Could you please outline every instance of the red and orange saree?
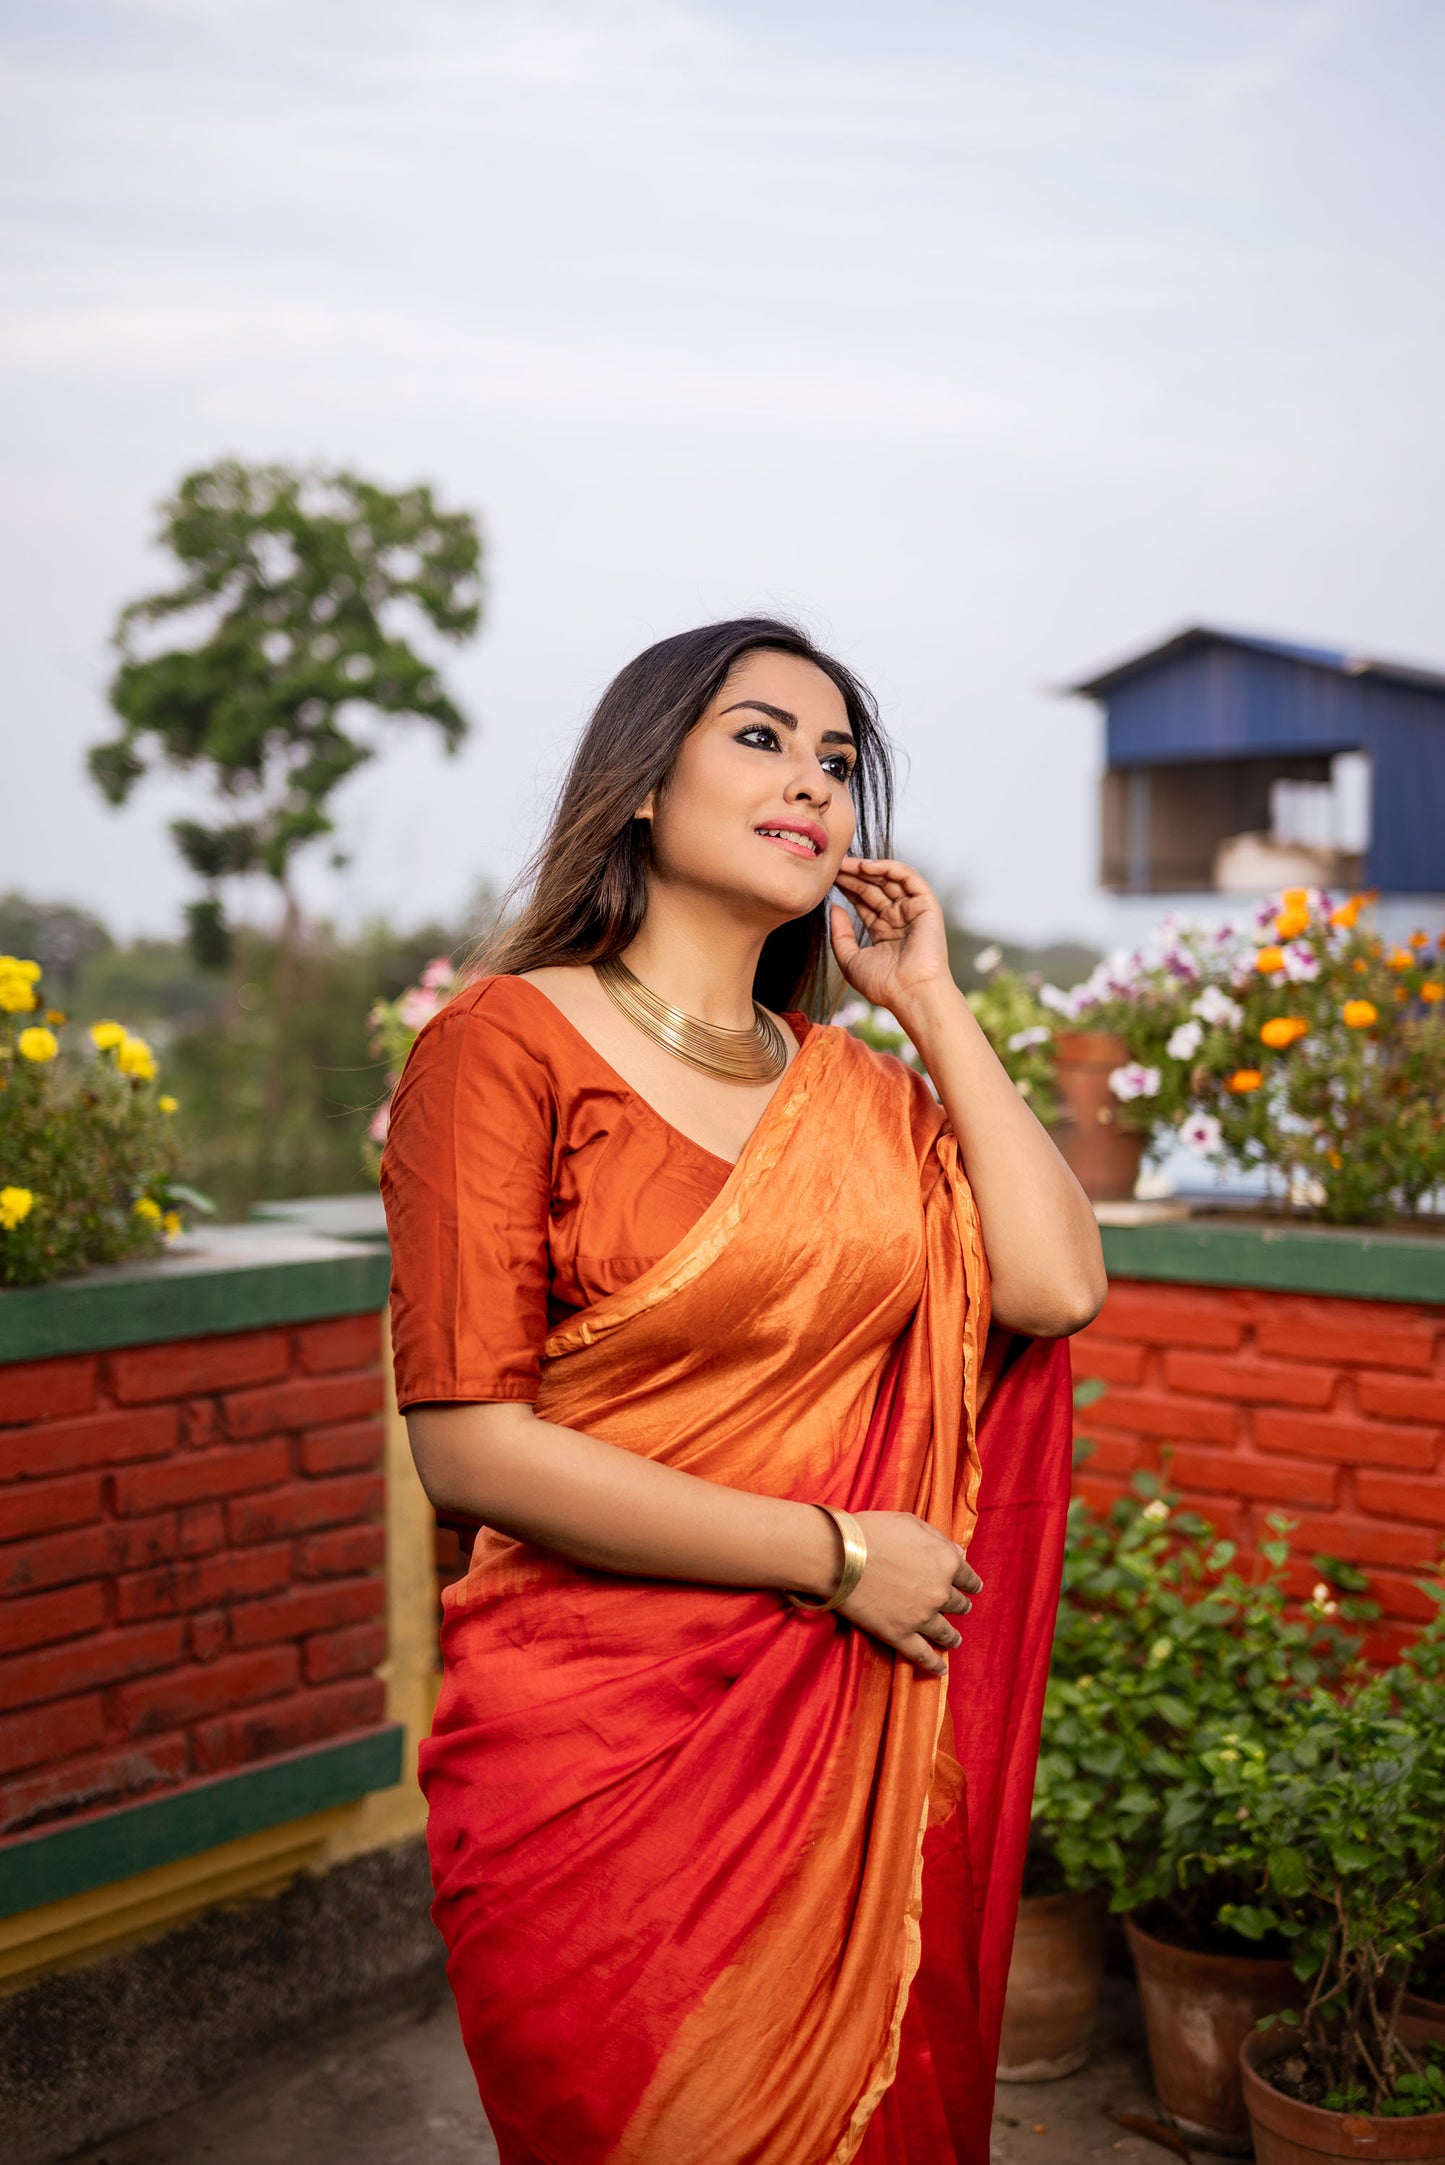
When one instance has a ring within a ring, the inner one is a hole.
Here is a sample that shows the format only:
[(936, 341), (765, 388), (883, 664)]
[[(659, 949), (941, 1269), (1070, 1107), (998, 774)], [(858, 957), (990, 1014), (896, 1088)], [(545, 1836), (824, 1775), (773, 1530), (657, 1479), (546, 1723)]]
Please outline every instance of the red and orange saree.
[(548, 1338), (538, 1413), (716, 1481), (805, 1500), (917, 1512), (965, 1543), (985, 1582), (945, 1688), (838, 1618), (805, 1619), (776, 1596), (591, 1573), (526, 1545), (484, 1532), (444, 1617), (445, 1683), (422, 1761), (436, 1902), (465, 2039), (505, 2165), (984, 2165), (1002, 1994), (1018, 1892), (1067, 1501), (1069, 1402), (1066, 1348), (989, 1339), (987, 1270), (954, 1139), (917, 1079), (836, 1029), (812, 1030), (724, 1188), (681, 1243), (633, 1284), (568, 1320)]

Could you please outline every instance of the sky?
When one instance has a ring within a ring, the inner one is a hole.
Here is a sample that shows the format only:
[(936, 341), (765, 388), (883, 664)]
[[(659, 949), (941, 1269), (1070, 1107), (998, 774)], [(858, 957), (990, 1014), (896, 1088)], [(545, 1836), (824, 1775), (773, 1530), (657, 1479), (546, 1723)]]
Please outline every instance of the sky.
[(1445, 664), (1440, 577), (1444, 8), (1418, 0), (670, 0), (2, 0), (0, 20), (0, 627), (5, 751), (0, 886), (96, 908), (120, 935), (172, 932), (190, 887), (165, 823), (196, 800), (181, 780), (150, 782), (118, 813), (84, 777), (85, 748), (108, 734), (109, 635), (123, 602), (168, 581), (152, 542), (156, 505), (184, 472), (224, 455), (350, 466), (390, 486), (422, 479), (481, 519), (487, 551), (483, 634), (444, 665), (474, 733), (450, 761), (421, 724), (391, 728), (388, 750), (335, 800), (346, 868), (316, 851), (300, 882), (308, 907), (343, 924), (457, 915), (480, 880), (505, 884), (536, 840), (576, 731), (611, 674), (644, 644), (690, 624), (761, 609), (796, 616), (871, 682), (904, 758), (898, 845), (988, 931), (1100, 937), (1105, 908), (1093, 884), (1098, 717), (1059, 687), (1184, 621), (1207, 621)]

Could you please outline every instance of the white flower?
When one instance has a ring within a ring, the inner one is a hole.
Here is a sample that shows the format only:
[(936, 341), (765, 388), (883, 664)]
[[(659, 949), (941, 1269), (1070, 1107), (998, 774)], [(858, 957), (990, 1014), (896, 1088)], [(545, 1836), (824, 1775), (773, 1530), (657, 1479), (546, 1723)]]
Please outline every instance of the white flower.
[(1243, 1009), (1217, 986), (1207, 986), (1192, 1004), (1191, 1013), (1203, 1020), (1206, 1024), (1237, 1027), (1243, 1019)]
[(859, 1024), (869, 1019), (872, 1013), (871, 1004), (856, 998), (842, 1004), (834, 1016), (834, 1024), (846, 1030), (852, 1030)]
[(997, 970), (1003, 960), (1001, 947), (994, 942), (978, 952), (974, 958), (974, 969), (981, 975), (987, 975)]
[(1145, 1066), (1137, 1062), (1130, 1062), (1110, 1072), (1108, 1079), (1109, 1088), (1118, 1099), (1125, 1102), (1158, 1095), (1162, 1078), (1160, 1069)]
[(1331, 1596), (1331, 1590), (1327, 1582), (1319, 1581), (1312, 1589), (1311, 1604), (1318, 1614), (1330, 1617), (1338, 1612), (1338, 1604)]
[(1169, 1658), (1173, 1650), (1171, 1641), (1167, 1638), (1160, 1638), (1153, 1643), (1149, 1650), (1148, 1661), (1151, 1666), (1157, 1666)]
[(1024, 1029), (1011, 1036), (1007, 1041), (1007, 1049), (1016, 1053), (1050, 1041), (1053, 1033), (1048, 1026), (1036, 1025)]
[(1155, 1498), (1143, 1508), (1142, 1516), (1152, 1524), (1161, 1524), (1166, 1523), (1170, 1515), (1170, 1506), (1160, 1498)]
[(1209, 1155), (1220, 1147), (1222, 1132), (1220, 1122), (1214, 1115), (1196, 1111), (1183, 1121), (1178, 1130), (1179, 1141), (1187, 1148), (1200, 1156)]
[(436, 1014), (443, 1003), (435, 990), (422, 987), (411, 987), (403, 994), (398, 1003), (398, 1015), (404, 1026), (418, 1031)]
[(1312, 948), (1301, 942), (1292, 942), (1283, 949), (1283, 974), (1287, 981), (1294, 982), (1310, 982), (1318, 977), (1320, 964)]
[(1170, 1058), (1182, 1061), (1193, 1059), (1199, 1050), (1203, 1037), (1203, 1024), (1194, 1018), (1178, 1025), (1172, 1033), (1166, 1045), (1166, 1052)]
[(1039, 993), (1040, 1002), (1047, 1008), (1067, 1018), (1071, 1018), (1075, 1012), (1073, 995), (1064, 991), (1051, 983), (1043, 985)]

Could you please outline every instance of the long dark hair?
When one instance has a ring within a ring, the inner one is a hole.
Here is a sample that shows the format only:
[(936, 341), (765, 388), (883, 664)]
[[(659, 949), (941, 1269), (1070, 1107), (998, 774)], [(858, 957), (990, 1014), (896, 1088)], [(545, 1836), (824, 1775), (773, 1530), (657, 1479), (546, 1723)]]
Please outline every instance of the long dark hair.
[[(559, 794), (545, 840), (514, 889), (521, 906), (503, 916), (470, 963), (479, 972), (514, 975), (546, 966), (594, 963), (624, 950), (640, 932), (647, 905), (652, 824), (634, 816), (649, 794), (664, 792), (684, 740), (742, 655), (763, 648), (796, 655), (824, 672), (842, 695), (858, 750), (852, 789), (857, 818), (856, 853), (866, 856), (889, 855), (893, 789), (891, 751), (870, 692), (847, 667), (819, 649), (800, 628), (781, 620), (755, 616), (710, 625), (660, 641), (625, 666), (608, 686), (586, 726)], [(772, 1009), (824, 1012), (828, 951), (826, 903), (777, 929), (765, 940), (754, 977), (753, 996)]]

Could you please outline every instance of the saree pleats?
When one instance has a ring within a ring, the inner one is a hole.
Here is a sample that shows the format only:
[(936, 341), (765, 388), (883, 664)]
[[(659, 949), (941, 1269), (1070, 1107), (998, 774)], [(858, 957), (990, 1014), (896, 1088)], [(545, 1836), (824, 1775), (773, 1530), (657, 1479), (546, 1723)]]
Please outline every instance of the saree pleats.
[[(661, 1584), (591, 1572), (485, 1533), (466, 1581), (449, 1591), (443, 1633), (446, 1678), (423, 1760), (436, 1904), (465, 2039), (505, 2165), (844, 2165), (855, 2157), (915, 2165), (986, 2156), (987, 2097), (1020, 1834), (998, 1831), (1020, 1796), (1032, 1714), (1007, 1703), (1021, 1669), (1031, 1692), (1050, 1567), (1031, 1552), (1023, 1570), (1035, 1593), (997, 1591), (1000, 1625), (974, 1686), (944, 1688), (837, 1618), (805, 1619), (771, 1594)], [(812, 1031), (732, 1176), (680, 1246), (622, 1292), (573, 1317), (548, 1340), (538, 1413), (720, 1483), (856, 1509), (912, 1509), (963, 1541), (997, 1514), (979, 1487), (978, 1413), (988, 1321), (987, 1281), (975, 1214), (952, 1137), (920, 1079), (834, 1030)], [(1029, 1454), (1018, 1438), (1058, 1361), (1026, 1355), (995, 1386), (982, 1438), (985, 1465)], [(958, 1947), (933, 1958), (933, 1881)], [(985, 2149), (959, 2147), (982, 2096)], [(992, 1577), (1015, 1570), (1007, 1535)]]

